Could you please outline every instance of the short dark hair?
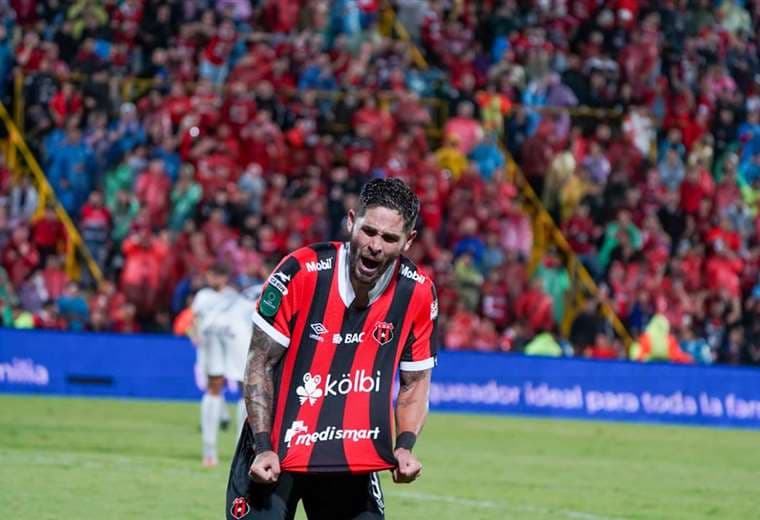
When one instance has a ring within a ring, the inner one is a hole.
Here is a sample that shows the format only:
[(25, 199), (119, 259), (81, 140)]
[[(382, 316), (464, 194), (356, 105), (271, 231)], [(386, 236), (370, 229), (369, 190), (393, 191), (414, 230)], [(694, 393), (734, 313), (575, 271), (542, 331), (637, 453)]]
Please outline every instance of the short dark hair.
[(378, 178), (370, 181), (364, 185), (359, 196), (357, 211), (357, 216), (363, 216), (368, 208), (375, 207), (383, 207), (398, 211), (404, 220), (404, 229), (407, 233), (414, 228), (419, 211), (420, 202), (418, 198), (408, 185), (399, 179), (395, 178), (384, 179)]
[(224, 262), (220, 261), (216, 261), (209, 269), (210, 272), (216, 275), (223, 276), (229, 276), (230, 272), (230, 267)]

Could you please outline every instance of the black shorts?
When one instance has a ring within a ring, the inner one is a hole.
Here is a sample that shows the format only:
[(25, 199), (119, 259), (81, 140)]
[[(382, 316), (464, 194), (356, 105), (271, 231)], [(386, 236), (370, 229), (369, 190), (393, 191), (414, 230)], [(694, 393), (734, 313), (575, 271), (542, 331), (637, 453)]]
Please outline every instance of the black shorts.
[(252, 435), (249, 425), (245, 424), (237, 446), (231, 466), (227, 489), (226, 516), (227, 520), (290, 520), (294, 518), (298, 502), (302, 500), (304, 509), (309, 520), (382, 520), (384, 516), (384, 503), (378, 473), (356, 475), (348, 473), (306, 474), (283, 472), (275, 484), (257, 484), (249, 476), (249, 470), (255, 456), (252, 446)]

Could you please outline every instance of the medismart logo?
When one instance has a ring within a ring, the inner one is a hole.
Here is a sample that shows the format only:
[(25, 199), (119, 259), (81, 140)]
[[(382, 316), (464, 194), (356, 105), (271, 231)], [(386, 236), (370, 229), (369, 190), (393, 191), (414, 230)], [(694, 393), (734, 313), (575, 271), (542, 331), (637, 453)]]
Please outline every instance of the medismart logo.
[(348, 440), (354, 442), (368, 439), (375, 440), (379, 438), (380, 428), (376, 427), (373, 429), (341, 429), (334, 426), (329, 426), (318, 432), (310, 433), (307, 425), (302, 421), (294, 421), (285, 433), (284, 441), (289, 449), (294, 443), (297, 446), (309, 446), (318, 442), (322, 442), (336, 440)]

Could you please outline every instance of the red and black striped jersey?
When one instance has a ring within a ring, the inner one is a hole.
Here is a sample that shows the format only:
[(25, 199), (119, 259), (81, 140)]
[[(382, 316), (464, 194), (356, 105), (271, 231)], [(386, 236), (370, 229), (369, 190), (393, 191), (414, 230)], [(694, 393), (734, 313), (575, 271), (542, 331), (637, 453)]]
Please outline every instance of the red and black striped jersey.
[(418, 271), (411, 261), (402, 256), (383, 274), (370, 292), (369, 306), (362, 308), (351, 305), (355, 297), (349, 276), (348, 244), (326, 243), (302, 248), (284, 258), (269, 277), (257, 305), (253, 322), (287, 350), (276, 370), (272, 440), (284, 470), (295, 472), (370, 472), (394, 467), (392, 391), (397, 369), (416, 372), (435, 366), (438, 304), (435, 288), (429, 277)]

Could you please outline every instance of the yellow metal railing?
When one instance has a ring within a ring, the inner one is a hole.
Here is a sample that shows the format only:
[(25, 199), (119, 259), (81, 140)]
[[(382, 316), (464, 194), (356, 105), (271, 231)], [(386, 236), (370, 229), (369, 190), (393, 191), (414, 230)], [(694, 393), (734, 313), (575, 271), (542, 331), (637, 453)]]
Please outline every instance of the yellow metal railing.
[(64, 226), (67, 235), (66, 246), (66, 272), (72, 279), (79, 280), (81, 275), (81, 271), (78, 260), (81, 255), (94, 279), (99, 285), (104, 279), (101, 271), (81, 237), (76, 227), (65, 210), (60, 204), (44, 173), (4, 105), (0, 101), (0, 119), (4, 124), (8, 134), (9, 151), (13, 154), (15, 163), (13, 168), (15, 172), (24, 171), (33, 176), (39, 195), (39, 201), (38, 212), (43, 210), (47, 205), (52, 205), (55, 209), (57, 215)]
[[(519, 188), (523, 208), (531, 218), (533, 234), (533, 245), (528, 263), (529, 273), (534, 271), (550, 246), (556, 247), (563, 257), (573, 286), (561, 327), (563, 334), (567, 335), (573, 320), (586, 294), (598, 294), (598, 286), (580, 261), (516, 163), (510, 159), (507, 169), (509, 179)], [(19, 74), (15, 83), (16, 89), (14, 115), (17, 123), (15, 132), (8, 132), (18, 137), (9, 140), (9, 163), (16, 160), (16, 149), (20, 149), (32, 173), (41, 187), (41, 205), (50, 197), (54, 201), (55, 196), (39, 166), (24, 142), (18, 125), (23, 123), (23, 97), (21, 93), (23, 79)], [(392, 8), (387, 4), (382, 10), (379, 24), (381, 33), (399, 38), (407, 43), (413, 59), (418, 67), (426, 69), (428, 65), (421, 51), (410, 38), (407, 30), (397, 18)], [(56, 209), (71, 238), (69, 242), (71, 250), (67, 255), (68, 264), (73, 271), (76, 267), (74, 249), (79, 249), (94, 277), (100, 282), (103, 276), (66, 212), (56, 201)], [(529, 109), (547, 114), (563, 111), (574, 117), (589, 117), (597, 119), (620, 119), (624, 114), (618, 110), (582, 107), (557, 108), (553, 107), (529, 107)], [(428, 137), (440, 138), (441, 128), (448, 116), (448, 102), (437, 98), (423, 98), (421, 102), (433, 110), (433, 120), (427, 129)], [(156, 80), (140, 78), (125, 78), (120, 86), (123, 99), (135, 99), (143, 95), (156, 84)], [(601, 312), (610, 322), (616, 333), (627, 346), (633, 340), (622, 322), (607, 301), (601, 301)], [(386, 106), (395, 99), (396, 94), (391, 92), (375, 92), (381, 104)], [(342, 94), (337, 92), (317, 92), (318, 97), (338, 100)], [(2, 111), (3, 120), (7, 120), (7, 112), (3, 106)], [(74, 81), (83, 78), (73, 77)]]
[[(598, 294), (598, 287), (585, 267), (578, 259), (571, 247), (516, 163), (510, 158), (507, 167), (508, 178), (520, 189), (523, 208), (531, 218), (533, 233), (533, 243), (531, 255), (528, 261), (528, 270), (532, 275), (550, 245), (555, 246), (565, 259), (565, 264), (571, 281), (573, 285), (560, 327), (564, 336), (568, 336), (572, 322), (585, 298), (585, 293)], [(386, 3), (383, 10), (386, 22), (381, 24), (381, 29), (389, 36), (395, 35), (409, 45), (412, 57), (417, 65), (424, 69), (428, 66), (419, 48), (412, 42), (406, 29), (395, 15), (395, 11)], [(550, 107), (530, 108), (545, 113), (567, 112), (572, 117), (589, 117), (605, 119), (622, 117), (623, 113), (617, 110), (582, 107), (561, 108)], [(610, 321), (616, 333), (624, 343), (627, 348), (633, 341), (625, 326), (607, 301), (601, 300), (601, 311), (604, 317)], [(452, 16), (462, 9), (460, 3), (456, 1)], [(444, 102), (436, 99), (439, 104)]]
[(398, 39), (406, 43), (412, 59), (416, 66), (423, 70), (428, 69), (428, 64), (423, 54), (411, 39), (407, 29), (397, 18), (395, 11), (388, 2), (384, 2), (384, 4), (381, 8), (381, 14), (379, 28), (382, 35), (389, 37), (397, 36)]
[[(523, 208), (532, 220), (534, 238), (531, 256), (528, 262), (528, 270), (532, 274), (550, 245), (555, 246), (565, 259), (565, 265), (573, 285), (569, 298), (570, 305), (566, 306), (561, 329), (562, 334), (567, 336), (577, 311), (587, 294), (598, 294), (598, 287), (585, 267), (574, 252), (552, 217), (546, 210), (541, 201), (519, 167), (510, 157), (508, 162), (507, 171), (508, 178), (520, 191)], [(627, 348), (633, 340), (630, 334), (607, 300), (600, 300), (601, 313), (611, 324), (615, 332)]]

